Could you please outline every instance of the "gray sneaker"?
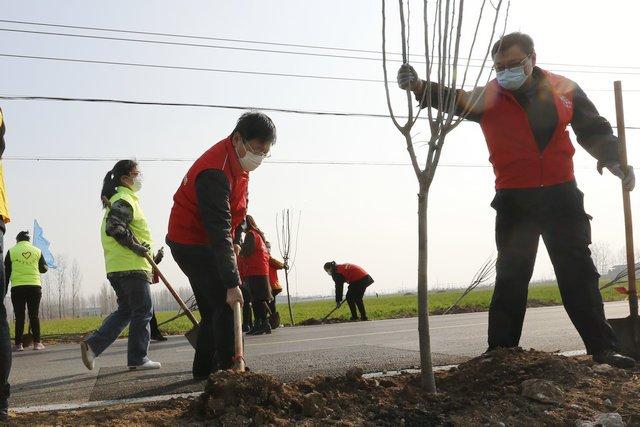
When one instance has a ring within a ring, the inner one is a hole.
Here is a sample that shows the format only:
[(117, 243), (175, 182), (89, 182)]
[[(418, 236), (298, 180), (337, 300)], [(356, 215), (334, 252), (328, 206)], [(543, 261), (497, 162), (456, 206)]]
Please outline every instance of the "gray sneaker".
[(93, 370), (95, 366), (95, 357), (96, 357), (94, 353), (87, 343), (84, 341), (80, 343), (81, 350), (82, 360), (87, 369)]
[(147, 361), (141, 365), (133, 366), (128, 366), (129, 371), (130, 370), (152, 370), (159, 369), (161, 368), (161, 364), (162, 363), (149, 360)]

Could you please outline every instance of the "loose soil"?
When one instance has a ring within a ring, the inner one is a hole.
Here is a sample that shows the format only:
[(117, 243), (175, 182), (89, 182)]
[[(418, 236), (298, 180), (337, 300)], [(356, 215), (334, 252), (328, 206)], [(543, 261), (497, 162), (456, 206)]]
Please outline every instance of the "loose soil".
[[(285, 384), (269, 376), (255, 373), (218, 372), (210, 377), (201, 396), (193, 399), (179, 399), (153, 404), (118, 406), (108, 408), (76, 411), (13, 415), (10, 422), (15, 425), (202, 425), (257, 426), (262, 425), (299, 426), (393, 426), (397, 425), (416, 426), (444, 425), (467, 426), (490, 425), (526, 426), (537, 425), (575, 425), (578, 420), (594, 420), (602, 413), (617, 412), (628, 425), (640, 425), (640, 370), (627, 371), (596, 364), (587, 357), (568, 357), (531, 350), (512, 349), (496, 351), (468, 361), (448, 371), (436, 373), (438, 394), (427, 394), (420, 389), (420, 376), (406, 373), (393, 377), (363, 378), (361, 369), (353, 368), (346, 375), (336, 378), (320, 376)], [(552, 388), (551, 403), (544, 403), (522, 395), (523, 382), (533, 379), (548, 381), (547, 386)]]

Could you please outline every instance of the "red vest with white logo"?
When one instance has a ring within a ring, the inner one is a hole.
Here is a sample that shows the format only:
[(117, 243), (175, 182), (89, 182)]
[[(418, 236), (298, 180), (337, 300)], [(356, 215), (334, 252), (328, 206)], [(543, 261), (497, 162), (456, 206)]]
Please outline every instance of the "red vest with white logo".
[(347, 283), (351, 284), (360, 280), (369, 274), (365, 270), (358, 266), (354, 264), (344, 263), (346, 264), (342, 264), (336, 265), (336, 272), (344, 277)]
[(243, 263), (243, 274), (245, 277), (254, 276), (269, 276), (269, 259), (270, 257), (263, 238), (258, 232), (250, 228), (246, 233), (252, 235), (255, 243), (255, 248), (251, 255), (243, 258), (242, 265)]
[(490, 155), (489, 159), (492, 164), (496, 178), (495, 183), (496, 189), (530, 188), (550, 186), (574, 180), (573, 156), (575, 149), (570, 139), (567, 127), (571, 121), (573, 113), (572, 91), (574, 84), (569, 79), (542, 70), (542, 72), (550, 85), (554, 103), (557, 111), (558, 121), (556, 128), (547, 146), (540, 152), (525, 111), (510, 92), (500, 87), (496, 80), (492, 80), (486, 87), (483, 112), (480, 124), (486, 140)]
[(230, 188), (229, 203), (230, 207), (232, 232), (243, 222), (247, 211), (247, 199), (249, 175), (240, 165), (235, 149), (232, 144), (231, 136), (214, 145), (201, 156), (190, 168), (173, 198), (174, 204), (171, 211), (167, 237), (170, 241), (181, 244), (200, 245), (205, 245), (209, 243), (199, 212), (195, 185), (196, 179), (201, 172), (210, 169), (222, 170), (228, 180)]

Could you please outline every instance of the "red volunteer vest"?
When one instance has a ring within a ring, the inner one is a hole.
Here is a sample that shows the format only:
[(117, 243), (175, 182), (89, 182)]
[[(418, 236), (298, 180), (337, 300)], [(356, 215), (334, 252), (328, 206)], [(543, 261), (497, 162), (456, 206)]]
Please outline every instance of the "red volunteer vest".
[(283, 268), (281, 263), (270, 256), (269, 261), (269, 280), (272, 290), (281, 290), (282, 288), (279, 282), (278, 274), (278, 270)]
[(167, 239), (176, 243), (195, 245), (205, 245), (209, 243), (198, 209), (198, 204), (195, 186), (196, 177), (202, 172), (209, 169), (215, 169), (223, 171), (228, 180), (230, 187), (230, 196), (229, 201), (232, 226), (232, 233), (244, 220), (247, 210), (247, 198), (249, 174), (241, 167), (230, 136), (214, 145), (201, 156), (190, 168), (173, 198), (174, 202), (170, 215)]
[(346, 264), (342, 264), (336, 265), (336, 272), (342, 275), (349, 284), (356, 282), (364, 278), (368, 274), (365, 270), (358, 266), (354, 264), (344, 263)]
[(255, 242), (255, 249), (251, 255), (243, 258), (243, 273), (245, 277), (254, 276), (269, 276), (269, 259), (270, 257), (263, 239), (257, 231), (251, 229), (247, 231), (247, 234), (252, 234)]
[(500, 87), (496, 80), (492, 80), (486, 87), (484, 107), (480, 124), (486, 140), (490, 155), (489, 159), (493, 166), (496, 179), (495, 184), (496, 189), (530, 188), (542, 187), (564, 183), (574, 179), (573, 155), (576, 150), (571, 142), (567, 128), (573, 116), (572, 82), (566, 78), (542, 70), (551, 87), (554, 103), (557, 110), (558, 120), (557, 126), (547, 146), (540, 153), (525, 111), (510, 92)]

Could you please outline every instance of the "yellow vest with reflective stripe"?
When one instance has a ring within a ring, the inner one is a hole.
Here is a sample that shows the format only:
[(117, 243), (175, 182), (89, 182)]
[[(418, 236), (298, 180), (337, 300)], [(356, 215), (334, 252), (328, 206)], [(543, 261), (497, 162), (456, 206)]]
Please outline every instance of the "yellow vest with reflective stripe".
[[(106, 270), (107, 273), (127, 271), (144, 271), (151, 272), (152, 268), (148, 261), (143, 257), (117, 242), (114, 238), (106, 234), (106, 221), (108, 210), (107, 208), (102, 221), (101, 232), (101, 238), (104, 254)], [(133, 219), (129, 224), (129, 228), (137, 239), (139, 243), (146, 243), (152, 245), (152, 240), (145, 215), (140, 205), (138, 196), (129, 187), (119, 186), (115, 195), (111, 197), (110, 201), (112, 205), (117, 201), (121, 199), (127, 202), (133, 208)]]
[(39, 268), (39, 262), (41, 255), (41, 251), (36, 247), (27, 241), (21, 241), (9, 250), (11, 262), (11, 272), (10, 281), (12, 287), (28, 285), (35, 285), (40, 286), (41, 282)]

